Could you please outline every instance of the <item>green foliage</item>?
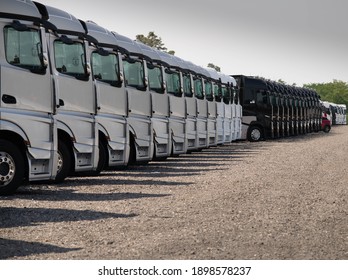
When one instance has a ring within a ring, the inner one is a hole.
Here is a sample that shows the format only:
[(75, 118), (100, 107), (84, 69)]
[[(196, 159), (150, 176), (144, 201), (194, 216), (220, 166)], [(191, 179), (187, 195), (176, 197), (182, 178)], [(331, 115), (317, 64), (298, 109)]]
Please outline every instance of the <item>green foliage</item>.
[(326, 101), (332, 102), (338, 104), (346, 104), (348, 107), (348, 83), (341, 81), (337, 80), (333, 80), (333, 82), (327, 83), (319, 83), (305, 84), (304, 87), (315, 89), (320, 96), (321, 96), (321, 100)]
[(277, 79), (279, 80), (277, 82), (281, 84), (286, 85), (286, 82), (281, 79)]
[(137, 40), (151, 47), (168, 53), (174, 55), (175, 53), (176, 52), (172, 50), (168, 51), (169, 50), (165, 47), (161, 37), (157, 36), (153, 31), (150, 31), (147, 36), (145, 36), (142, 34), (140, 34), (136, 35), (136, 40)]
[(207, 67), (215, 69), (217, 72), (221, 72), (221, 68), (218, 66), (212, 63), (209, 63), (207, 66)]

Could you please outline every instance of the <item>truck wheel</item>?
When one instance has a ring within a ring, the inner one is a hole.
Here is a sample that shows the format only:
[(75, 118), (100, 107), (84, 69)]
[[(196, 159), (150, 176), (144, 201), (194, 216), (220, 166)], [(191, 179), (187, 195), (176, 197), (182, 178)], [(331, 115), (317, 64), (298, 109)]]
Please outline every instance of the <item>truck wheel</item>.
[(326, 133), (328, 133), (331, 129), (332, 128), (328, 125), (325, 125), (324, 129), (322, 130)]
[(65, 142), (59, 139), (58, 144), (58, 163), (57, 174), (54, 180), (55, 183), (59, 183), (63, 182), (65, 178), (69, 175), (71, 168), (72, 157), (70, 152)]
[(100, 142), (99, 145), (99, 157), (98, 162), (97, 169), (93, 171), (81, 172), (82, 175), (91, 176), (96, 176), (100, 174), (107, 166), (108, 162), (108, 153), (107, 148), (104, 144)]
[(108, 164), (108, 154), (107, 147), (105, 147), (105, 144), (101, 143), (99, 145), (99, 157), (98, 164), (96, 172), (98, 174), (106, 168)]
[(262, 138), (262, 132), (260, 128), (256, 126), (251, 126), (248, 130), (248, 132), (247, 137), (250, 142), (256, 142), (261, 140)]
[(126, 165), (131, 166), (136, 164), (136, 152), (137, 154), (135, 143), (134, 137), (131, 134), (130, 141), (130, 151), (129, 155), (128, 164)]
[(24, 178), (25, 172), (25, 168), (24, 159), (22, 155), (17, 146), (6, 140), (0, 140), (0, 195), (4, 195), (13, 194), (21, 184)]

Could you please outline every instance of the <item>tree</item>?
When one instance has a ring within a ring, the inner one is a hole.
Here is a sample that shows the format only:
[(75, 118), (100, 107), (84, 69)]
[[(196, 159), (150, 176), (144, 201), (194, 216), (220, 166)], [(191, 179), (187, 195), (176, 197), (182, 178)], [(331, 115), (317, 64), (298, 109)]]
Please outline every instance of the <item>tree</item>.
[(207, 66), (207, 67), (215, 69), (217, 72), (221, 72), (221, 68), (218, 66), (212, 63), (209, 63)]
[(311, 88), (317, 91), (317, 93), (321, 96), (321, 100), (323, 100), (331, 102), (338, 104), (346, 104), (348, 107), (348, 83), (341, 81), (337, 80), (333, 80), (333, 82), (327, 83), (319, 83), (305, 84), (304, 87)]
[(155, 31), (150, 31), (147, 36), (145, 36), (142, 34), (140, 34), (136, 35), (136, 40), (137, 40), (151, 47), (168, 53), (174, 55), (175, 53), (176, 52), (172, 50), (168, 51), (169, 50), (165, 47), (161, 37), (157, 36), (154, 32)]

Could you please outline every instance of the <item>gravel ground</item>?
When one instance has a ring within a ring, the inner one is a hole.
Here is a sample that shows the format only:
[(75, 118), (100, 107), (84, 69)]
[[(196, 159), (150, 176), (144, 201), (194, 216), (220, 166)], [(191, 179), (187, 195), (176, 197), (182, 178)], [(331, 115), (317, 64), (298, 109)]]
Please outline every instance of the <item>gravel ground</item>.
[(348, 209), (347, 205), (348, 159), (348, 126), (335, 126), (328, 135), (322, 132), (292, 138), (255, 143), (239, 142), (169, 159), (164, 162), (152, 162), (145, 166), (138, 166), (127, 170), (102, 173), (99, 177), (69, 178), (61, 185), (45, 184), (23, 186), (14, 196), (0, 197), (0, 259), (177, 259), (348, 259)]

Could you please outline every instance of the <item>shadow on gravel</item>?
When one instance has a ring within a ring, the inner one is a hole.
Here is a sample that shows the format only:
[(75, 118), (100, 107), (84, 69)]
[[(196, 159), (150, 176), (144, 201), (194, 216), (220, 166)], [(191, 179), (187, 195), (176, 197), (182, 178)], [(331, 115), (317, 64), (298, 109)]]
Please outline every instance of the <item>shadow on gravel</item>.
[[(270, 147), (272, 144), (268, 142), (261, 142), (253, 143), (246, 141), (239, 142), (215, 147), (170, 158), (164, 161), (153, 161), (147, 164), (131, 166), (123, 170), (107, 171), (103, 171), (99, 176), (87, 176), (69, 177), (63, 183), (56, 185), (51, 182), (38, 182), (34, 184), (25, 185), (18, 189), (15, 196), (1, 197), (0, 199), (4, 199), (9, 200), (13, 198), (30, 199), (50, 201), (112, 201), (130, 199), (136, 199), (150, 197), (159, 197), (167, 195), (136, 193), (118, 193), (117, 187), (126, 185), (149, 186), (156, 186), (160, 187), (167, 186), (177, 186), (184, 187), (195, 183), (171, 180), (161, 180), (161, 178), (199, 176), (203, 173), (225, 170), (228, 170), (228, 164), (241, 162), (244, 158), (251, 157)], [(74, 187), (87, 185), (90, 188), (104, 186), (108, 187), (107, 193), (82, 193), (75, 192)], [(111, 188), (114, 188), (115, 192), (112, 192)]]
[(210, 161), (212, 162), (231, 161), (238, 161), (244, 158), (249, 155), (253, 155), (259, 153), (257, 152), (242, 151), (234, 152), (232, 154), (216, 153), (212, 151), (210, 152), (211, 151), (207, 152), (203, 152), (199, 154), (188, 157), (184, 156), (182, 157), (169, 159), (166, 163), (169, 162), (175, 162), (175, 163), (180, 165), (180, 162), (190, 162), (199, 161), (197, 162), (203, 161), (205, 166), (220, 166), (225, 164), (207, 163), (205, 163)]
[(63, 253), (80, 250), (80, 248), (65, 248), (52, 245), (35, 242), (30, 242), (13, 240), (0, 238), (0, 260), (9, 259), (15, 257), (24, 257), (33, 254), (57, 253)]
[(320, 132), (316, 133), (315, 132), (311, 133), (294, 136), (293, 136), (282, 138), (277, 139), (269, 140), (269, 142), (273, 142), (278, 143), (276, 142), (283, 143), (295, 143), (312, 141), (316, 139), (325, 137), (330, 138), (335, 136), (335, 133), (330, 131), (329, 133)]
[[(63, 183), (58, 186), (69, 185), (69, 186), (76, 185), (86, 184), (91, 185), (104, 185), (108, 186), (131, 185), (140, 185), (149, 186), (153, 185), (162, 186), (175, 186), (188, 185), (192, 183), (177, 182), (173, 181), (162, 181), (155, 178), (161, 177), (172, 176), (174, 174), (163, 174), (166, 176), (162, 176), (162, 172), (152, 171), (145, 169), (133, 170), (136, 172), (142, 171), (146, 171), (147, 177), (153, 177), (153, 180), (148, 180), (126, 179), (117, 178), (126, 174), (122, 174), (113, 172), (102, 173), (97, 177), (74, 177), (66, 179)], [(177, 174), (177, 176), (186, 176), (181, 174)], [(187, 177), (191, 174), (186, 174)], [(113, 177), (111, 178), (104, 178), (106, 177)], [(130, 173), (130, 170), (126, 171)]]
[(78, 221), (91, 221), (110, 218), (131, 218), (139, 215), (133, 213), (129, 214), (125, 214), (111, 213), (87, 210), (77, 210), (38, 208), (23, 208), (5, 207), (0, 209), (0, 228), (8, 228), (41, 225), (39, 224), (46, 223), (73, 222)]
[[(183, 161), (177, 162), (173, 162), (169, 161), (161, 164), (159, 163), (151, 163), (145, 166), (130, 169), (119, 175), (123, 176), (127, 176), (127, 173), (132, 176), (136, 175), (133, 173), (141, 173), (141, 176), (149, 177), (153, 177), (155, 182), (159, 181), (155, 179), (159, 177), (165, 178), (168, 177), (187, 177), (200, 175), (203, 172), (208, 172), (216, 170), (221, 170), (224, 168), (201, 168), (206, 164), (199, 162), (188, 162), (184, 163)], [(155, 185), (159, 185), (162, 183), (158, 183)], [(196, 169), (191, 167), (196, 166)], [(207, 166), (211, 166), (209, 163)], [(222, 163), (221, 166), (225, 166)]]
[[(30, 200), (34, 199), (44, 201), (113, 201), (133, 199), (152, 198), (170, 196), (169, 194), (157, 194), (135, 193), (128, 193), (130, 192), (122, 193), (115, 192), (105, 193), (80, 193), (75, 191), (71, 185), (65, 187), (60, 185), (56, 188), (50, 189), (43, 189), (39, 187), (38, 189), (18, 189), (16, 196), (12, 196), (4, 197), (4, 200), (10, 200), (13, 198), (17, 198)], [(2, 208), (0, 208), (0, 215), (2, 212)], [(0, 217), (1, 222), (2, 217)], [(0, 223), (0, 228), (2, 226)]]
[[(226, 162), (239, 162), (248, 157), (258, 154), (263, 149), (270, 145), (269, 144), (265, 145), (262, 143), (256, 143), (244, 142), (236, 147), (232, 144), (228, 146), (222, 146), (214, 147), (200, 151), (169, 158), (164, 161), (154, 161), (144, 165), (133, 166), (118, 174), (125, 176), (134, 176), (134, 173), (142, 173), (138, 175), (148, 177), (160, 177), (185, 176), (195, 176), (199, 175), (203, 172), (211, 172), (217, 170), (222, 170), (227, 169)], [(112, 172), (107, 174), (112, 175)]]
[[(178, 164), (174, 162), (168, 162), (162, 164), (152, 163), (146, 166), (129, 169), (121, 174), (117, 175), (124, 177), (135, 178), (139, 177), (139, 179), (134, 182), (128, 179), (124, 180), (124, 184), (127, 184), (144, 185), (143, 182), (149, 182), (140, 178), (151, 178), (150, 182), (154, 182), (152, 184), (160, 187), (165, 186), (188, 186), (195, 183), (193, 182), (187, 182), (179, 181), (181, 182), (169, 181), (159, 181), (159, 178), (165, 178), (184, 177), (199, 176), (203, 173), (207, 173), (212, 172), (216, 170), (224, 170), (227, 168), (201, 168), (201, 163), (186, 163), (184, 164), (181, 162)], [(187, 167), (191, 167), (194, 165), (198, 167), (195, 169), (190, 169)], [(118, 176), (111, 173), (109, 176)]]

